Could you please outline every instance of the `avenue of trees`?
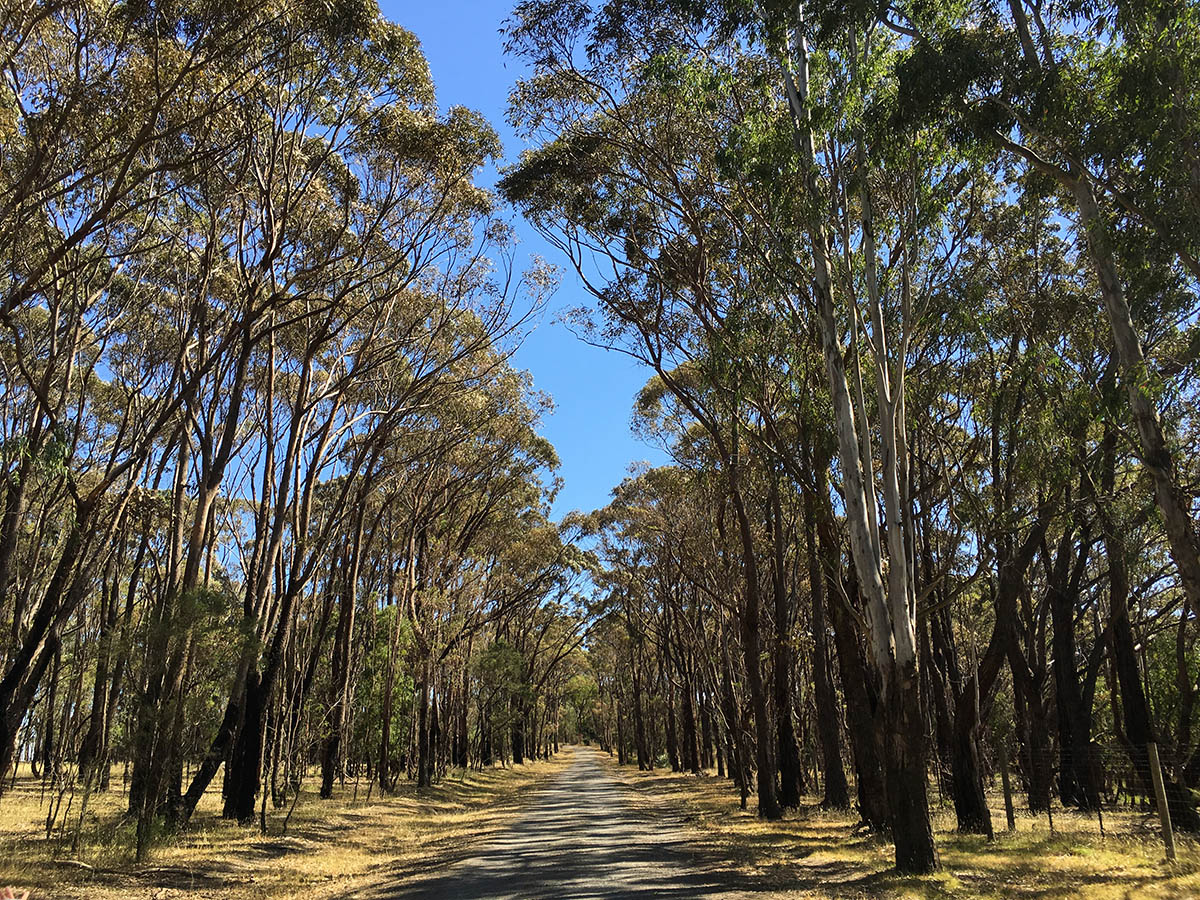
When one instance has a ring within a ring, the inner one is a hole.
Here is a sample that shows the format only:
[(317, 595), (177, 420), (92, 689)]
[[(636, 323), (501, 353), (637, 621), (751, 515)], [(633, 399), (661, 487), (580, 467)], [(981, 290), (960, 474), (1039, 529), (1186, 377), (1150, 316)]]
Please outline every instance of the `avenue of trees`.
[(536, 431), (548, 403), (507, 360), (551, 284), (546, 271), (512, 272), (512, 237), (493, 196), (473, 179), (500, 151), (492, 126), (465, 108), (439, 113), (427, 66), (414, 35), (384, 20), (370, 0), (325, 3), (98, 0), (5, 3), (0, 32), (0, 795), (26, 764), (58, 800), (51, 813), (83, 823), (90, 795), (125, 788), (139, 858), (160, 830), (185, 825), (222, 767), (223, 815), (267, 828), (271, 810), (294, 803), (308, 772), (320, 770), (319, 791), (391, 792), (402, 777), (427, 786), (449, 767), (521, 761), (553, 752), (565, 685), (581, 664), (580, 554), (547, 513), (557, 485), (555, 451)]
[(856, 808), (871, 830), (891, 833), (899, 871), (928, 872), (939, 865), (928, 796), (934, 784), (952, 800), (960, 831), (992, 834), (985, 783), (1008, 752), (1033, 811), (1056, 803), (1089, 811), (1102, 802), (1104, 762), (1121, 755), (1143, 790), (1149, 791), (1148, 744), (1162, 748), (1171, 817), (1179, 830), (1197, 833), (1200, 558), (1197, 534), (1200, 374), (1200, 6), (1180, 0), (1046, 0), (776, 3), (765, 0), (533, 0), (519, 4), (505, 31), (508, 50), (531, 67), (512, 93), (509, 119), (532, 146), (505, 175), (500, 190), (573, 265), (589, 297), (572, 318), (582, 337), (640, 359), (652, 376), (635, 404), (635, 427), (670, 451), (672, 465), (635, 472), (589, 520), (602, 566), (589, 655), (599, 691), (591, 725), (624, 762), (727, 773), (770, 819), (819, 784), (827, 807)]
[[(990, 776), (1009, 757), (1030, 809), (1100, 807), (1115, 759), (1149, 792), (1151, 744), (1160, 748), (1175, 828), (1200, 833), (1200, 534), (1200, 6), (1188, 0), (816, 0), (526, 0), (517, 4), (502, 39), (524, 74), (512, 91), (508, 120), (529, 146), (491, 192), (477, 181), (502, 152), (493, 126), (466, 108), (439, 109), (419, 42), (367, 0), (37, 0), (0, 9), (0, 795), (21, 775), (41, 778), (52, 826), (81, 829), (97, 791), (126, 791), (128, 833), (139, 857), (219, 789), (224, 817), (266, 829), (308, 787), (324, 798), (434, 784), (447, 770), (550, 755), (560, 740), (597, 739), (623, 762), (728, 776), (763, 818), (777, 819), (812, 791), (892, 839), (900, 872), (937, 869), (930, 791), (951, 798), (960, 831), (991, 835)], [(560, 251), (586, 301), (568, 315), (581, 338), (639, 359), (650, 377), (634, 403), (634, 429), (669, 453), (671, 465), (635, 468), (605, 508), (553, 523), (557, 457), (538, 429), (550, 403), (509, 360), (555, 283), (548, 266), (515, 267), (514, 209)]]

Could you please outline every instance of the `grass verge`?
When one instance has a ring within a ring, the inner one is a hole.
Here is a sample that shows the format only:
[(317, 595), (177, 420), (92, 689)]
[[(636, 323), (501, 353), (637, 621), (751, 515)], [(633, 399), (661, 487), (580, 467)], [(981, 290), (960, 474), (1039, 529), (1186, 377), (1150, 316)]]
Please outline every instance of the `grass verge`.
[(471, 846), (510, 824), (531, 792), (567, 765), (571, 752), (568, 748), (553, 759), (517, 767), (470, 772), (455, 769), (437, 786), (420, 791), (405, 781), (395, 795), (366, 799), (365, 784), (354, 799), (350, 786), (327, 802), (316, 797), (316, 786), (305, 786), (284, 833), (284, 810), (269, 811), (268, 835), (257, 827), (243, 828), (219, 818), (219, 790), (206, 795), (189, 829), (160, 842), (148, 862), (138, 865), (132, 860), (130, 827), (122, 821), (123, 792), (115, 790), (92, 797), (78, 852), (70, 852), (72, 822), (64, 833), (45, 837), (46, 801), (32, 784), (21, 784), (0, 799), (0, 889), (9, 886), (31, 890), (31, 900), (171, 900), (184, 897), (229, 900), (282, 900), (349, 896), (444, 868), (467, 855)]
[[(1166, 863), (1157, 835), (1143, 823), (1144, 817), (1124, 814), (1131, 821), (1111, 820), (1108, 827), (1127, 832), (1102, 838), (1093, 819), (1055, 811), (1056, 833), (1051, 833), (1046, 820), (1019, 816), (1015, 833), (998, 832), (992, 844), (982, 837), (956, 834), (952, 812), (938, 811), (935, 822), (942, 869), (931, 876), (903, 877), (894, 873), (891, 843), (855, 828), (856, 816), (820, 809), (814, 797), (776, 823), (757, 819), (751, 798), (749, 811), (740, 811), (736, 789), (730, 781), (709, 775), (699, 777), (616, 767), (612, 769), (631, 787), (637, 804), (669, 809), (688, 826), (700, 852), (724, 858), (761, 884), (766, 898), (995, 898), (1120, 900), (1157, 900), (1200, 897), (1200, 850), (1193, 841), (1180, 842), (1178, 863)], [(1003, 812), (996, 823), (1003, 827)]]

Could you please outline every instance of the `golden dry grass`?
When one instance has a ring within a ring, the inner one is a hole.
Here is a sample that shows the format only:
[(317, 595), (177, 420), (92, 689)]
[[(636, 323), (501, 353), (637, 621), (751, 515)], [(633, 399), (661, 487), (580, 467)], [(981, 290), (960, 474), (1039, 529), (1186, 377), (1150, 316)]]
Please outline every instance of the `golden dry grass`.
[[(552, 760), (512, 768), (467, 772), (455, 769), (437, 786), (421, 791), (404, 782), (396, 795), (366, 799), (365, 783), (355, 801), (351, 785), (327, 802), (316, 797), (316, 782), (306, 784), (285, 833), (282, 826), (286, 810), (269, 810), (268, 835), (261, 834), (258, 827), (243, 828), (219, 818), (219, 789), (208, 792), (187, 831), (161, 840), (148, 861), (140, 866), (131, 859), (132, 830), (120, 814), (127, 799), (120, 789), (119, 773), (113, 776), (114, 791), (92, 797), (79, 852), (70, 852), (71, 830), (45, 838), (46, 803), (33, 779), (18, 779), (17, 788), (0, 798), (0, 889), (9, 886), (31, 890), (31, 900), (167, 900), (186, 897), (231, 900), (344, 897), (382, 881), (398, 883), (406, 878), (443, 867), (464, 856), (472, 845), (508, 825), (533, 789), (568, 765), (569, 748)], [(79, 818), (72, 812), (71, 828)]]
[[(991, 845), (983, 837), (955, 834), (953, 812), (941, 809), (935, 820), (942, 867), (937, 875), (901, 878), (892, 871), (891, 843), (856, 830), (854, 816), (820, 810), (814, 798), (779, 822), (765, 822), (755, 817), (753, 795), (747, 812), (740, 811), (736, 789), (730, 781), (712, 776), (695, 777), (660, 771), (646, 773), (614, 766), (642, 804), (667, 807), (683, 818), (702, 851), (729, 859), (738, 868), (761, 879), (767, 897), (991, 898), (1134, 900), (1200, 897), (1200, 848), (1192, 841), (1179, 841), (1179, 862), (1167, 864), (1159, 838), (1146, 817), (1126, 813), (1106, 818), (1107, 837), (1101, 837), (1095, 818), (1055, 811), (1056, 832), (1051, 834), (1046, 819), (1018, 815), (1018, 829), (1011, 834), (1000, 831)], [(1003, 829), (1003, 803), (992, 802), (995, 823)]]

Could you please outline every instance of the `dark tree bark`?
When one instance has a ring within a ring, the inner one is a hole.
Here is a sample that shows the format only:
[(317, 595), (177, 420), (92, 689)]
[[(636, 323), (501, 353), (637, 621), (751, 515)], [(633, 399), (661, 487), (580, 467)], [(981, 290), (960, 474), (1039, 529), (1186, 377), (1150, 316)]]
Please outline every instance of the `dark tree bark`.
[(893, 841), (895, 845), (897, 870), (901, 872), (927, 872), (936, 867), (936, 853), (928, 811), (927, 780), (925, 769), (924, 721), (920, 704), (918, 676), (915, 663), (898, 671), (891, 684), (885, 685), (883, 711), (886, 722), (885, 739), (885, 779), (891, 815)]
[(826, 469), (817, 468), (817, 538), (826, 595), (832, 599), (829, 608), (845, 702), (847, 721), (855, 767), (858, 808), (864, 823), (874, 833), (885, 833), (890, 826), (887, 795), (883, 779), (882, 756), (883, 749), (880, 725), (878, 688), (848, 606), (858, 606), (857, 587), (852, 566), (848, 568), (844, 584), (831, 504), (829, 500)]
[(775, 780), (775, 766), (772, 748), (776, 736), (772, 731), (761, 665), (760, 620), (761, 603), (758, 568), (753, 535), (748, 514), (738, 485), (737, 484), (736, 461), (730, 468), (730, 494), (736, 517), (741, 540), (745, 595), (740, 618), (743, 656), (756, 735), (755, 747), (757, 768), (758, 815), (767, 819), (778, 819), (783, 814), (778, 802)]
[(701, 769), (709, 769), (714, 767), (713, 751), (714, 743), (714, 732), (712, 715), (710, 711), (710, 704), (713, 698), (706, 686), (702, 691), (700, 697), (700, 763)]
[(627, 764), (626, 742), (624, 724), (625, 719), (624, 708), (619, 694), (616, 700), (617, 753), (619, 767)]
[(746, 808), (749, 789), (749, 768), (744, 749), (743, 731), (732, 679), (727, 639), (724, 627), (722, 633), (722, 698), (723, 714), (726, 722), (725, 737), (727, 768), (727, 776), (736, 782), (739, 788), (742, 809)]
[(82, 600), (85, 592), (85, 581), (79, 570), (79, 563), (85, 555), (92, 532), (91, 523), (92, 507), (86, 503), (77, 503), (75, 521), (71, 529), (50, 580), (20, 642), (8, 660), (8, 668), (0, 682), (0, 779), (6, 776), (13, 765), (17, 738), (21, 725), (30, 709), (42, 678), (59, 648), (61, 628)]
[(351, 650), (357, 603), (357, 589), (363, 532), (363, 514), (360, 506), (358, 513), (339, 601), (339, 611), (331, 664), (330, 684), (329, 733), (322, 743), (321, 754), (321, 779), (320, 796), (325, 799), (332, 797), (334, 782), (341, 769), (341, 745), (346, 728), (349, 699)]
[(672, 772), (681, 772), (681, 761), (678, 741), (674, 692), (669, 670), (669, 631), (659, 654), (660, 677), (666, 702), (665, 714), (664, 718), (667, 755), (669, 764)]
[(792, 653), (791, 634), (794, 616), (793, 599), (787, 588), (782, 511), (779, 495), (777, 477), (772, 477), (770, 487), (768, 524), (772, 540), (771, 575), (774, 601), (773, 679), (774, 699), (777, 723), (777, 743), (778, 769), (780, 781), (779, 804), (786, 808), (797, 808), (800, 802), (802, 772), (799, 745), (796, 737), (792, 705)]
[(426, 759), (424, 768), (419, 779), (419, 786), (431, 786), (437, 778), (437, 763), (439, 756), (439, 750), (442, 746), (439, 710), (438, 691), (434, 690), (430, 695)]
[(113, 660), (115, 635), (119, 620), (119, 580), (124, 561), (124, 542), (112, 557), (103, 578), (99, 609), (100, 625), (98, 635), (97, 658), (87, 730), (79, 748), (77, 760), (80, 777), (89, 784), (98, 780), (107, 764), (108, 699), (111, 691), (115, 693), (109, 672), (110, 664)]
[[(437, 715), (431, 708), (429, 666), (427, 661), (422, 667), (418, 682), (415, 686), (417, 707), (416, 738), (416, 763), (417, 785), (421, 789), (432, 785), (431, 773), (433, 769), (432, 758), (433, 749), (431, 740), (433, 728), (432, 720)], [(523, 739), (518, 747), (518, 734), (521, 730), (519, 725), (514, 725), (513, 736), (513, 748), (514, 762), (518, 764), (524, 761), (520, 756), (523, 752)]]
[(519, 701), (514, 700), (511, 708), (514, 718), (511, 730), (511, 745), (512, 761), (514, 765), (523, 765), (526, 754), (526, 719), (524, 710)]
[[(1116, 429), (1109, 425), (1106, 429), (1103, 444), (1104, 472), (1101, 480), (1104, 496), (1096, 499), (1110, 574), (1110, 619), (1108, 632), (1120, 695), (1126, 747), (1142, 790), (1151, 797), (1150, 766), (1147, 747), (1156, 737), (1138, 663), (1129, 611), (1130, 586), (1125, 543), (1108, 506), (1115, 484)], [(1188, 790), (1164, 772), (1170, 817), (1175, 828), (1186, 833), (1200, 833), (1200, 815)]]
[(816, 538), (816, 504), (811, 492), (806, 492), (805, 502), (806, 520), (806, 546), (812, 608), (812, 625), (813, 641), (812, 664), (818, 738), (821, 746), (824, 777), (824, 795), (821, 806), (831, 809), (850, 809), (849, 788), (842, 762), (841, 734), (838, 719), (837, 699), (830, 673), (825, 614), (825, 579), (818, 554)]
[(226, 797), (224, 817), (236, 819), (242, 825), (253, 821), (255, 799), (260, 788), (267, 712), (283, 667), (285, 652), (292, 632), (294, 607), (300, 585), (293, 583), (284, 592), (280, 600), (275, 627), (261, 674), (253, 666), (248, 672), (241, 720), (226, 767)]
[(697, 775), (701, 773), (701, 757), (697, 743), (698, 740), (693, 682), (689, 676), (685, 681), (682, 696), (681, 714), (683, 753), (683, 765), (691, 773)]
[(1058, 783), (1060, 798), (1064, 806), (1076, 806), (1085, 810), (1098, 809), (1100, 801), (1099, 785), (1095, 781), (1095, 768), (1091, 755), (1091, 703), (1085, 705), (1083, 688), (1078, 675), (1075, 615), (1080, 595), (1080, 584), (1085, 570), (1091, 544), (1090, 533), (1086, 527), (1080, 532), (1077, 547), (1073, 553), (1071, 539), (1076, 529), (1064, 528), (1049, 576), (1048, 601), (1051, 613), (1055, 702), (1059, 740), (1059, 762)]
[(259, 791), (263, 748), (263, 729), (261, 725), (265, 717), (266, 698), (258, 671), (250, 670), (243, 694), (241, 725), (232, 743), (231, 752), (226, 764), (225, 791), (223, 817), (236, 820), (239, 824), (248, 825), (255, 820), (255, 800)]
[(1021, 737), (1021, 761), (1030, 812), (1041, 813), (1050, 809), (1053, 778), (1053, 764), (1048, 711), (1043, 698), (1043, 688), (1047, 672), (1042, 670), (1028, 672), (1015, 690), (1018, 731)]
[(653, 763), (649, 749), (643, 712), (641, 666), (636, 658), (631, 665), (633, 694), (632, 698), (634, 726), (635, 749), (639, 771), (653, 770)]
[[(454, 716), (454, 737), (452, 759), (453, 765), (464, 769), (469, 767), (469, 729), (468, 725), (469, 685), (469, 665), (464, 667), (461, 688), (459, 693)], [(468, 660), (470, 656), (470, 647), (468, 643)]]

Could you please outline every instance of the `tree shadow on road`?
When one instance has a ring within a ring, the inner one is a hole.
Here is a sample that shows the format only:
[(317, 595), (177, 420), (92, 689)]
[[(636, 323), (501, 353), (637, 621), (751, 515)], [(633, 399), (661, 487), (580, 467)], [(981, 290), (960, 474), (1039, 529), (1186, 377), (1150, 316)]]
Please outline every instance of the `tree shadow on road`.
[(587, 898), (597, 900), (633, 900), (637, 898), (664, 898), (668, 900), (731, 900), (763, 893), (765, 889), (724, 861), (698, 851), (679, 822), (651, 811), (631, 807), (625, 800), (623, 788), (597, 771), (585, 771), (582, 778), (561, 778), (534, 800), (529, 811), (511, 829), (487, 842), (468, 859), (435, 877), (408, 884), (396, 884), (397, 871), (390, 880), (356, 896), (363, 900), (433, 900), (437, 898), (476, 898), (483, 900), (541, 900), (545, 898)]

